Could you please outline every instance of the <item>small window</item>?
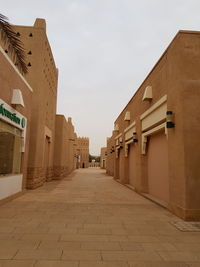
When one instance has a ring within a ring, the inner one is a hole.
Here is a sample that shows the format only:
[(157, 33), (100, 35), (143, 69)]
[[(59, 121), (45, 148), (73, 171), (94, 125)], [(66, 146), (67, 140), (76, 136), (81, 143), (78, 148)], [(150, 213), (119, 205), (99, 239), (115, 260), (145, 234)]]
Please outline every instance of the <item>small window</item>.
[(29, 68), (31, 65), (30, 61), (28, 64)]
[(30, 51), (27, 53), (30, 55), (32, 55), (32, 52)]
[(0, 176), (4, 175), (20, 173), (21, 159), (22, 137), (22, 132), (18, 129), (0, 120), (0, 172)]
[(33, 37), (33, 34), (31, 33), (30, 32), (29, 37)]
[(5, 53), (8, 53), (8, 50), (5, 50)]
[(20, 33), (18, 32), (15, 34), (18, 36), (20, 36)]

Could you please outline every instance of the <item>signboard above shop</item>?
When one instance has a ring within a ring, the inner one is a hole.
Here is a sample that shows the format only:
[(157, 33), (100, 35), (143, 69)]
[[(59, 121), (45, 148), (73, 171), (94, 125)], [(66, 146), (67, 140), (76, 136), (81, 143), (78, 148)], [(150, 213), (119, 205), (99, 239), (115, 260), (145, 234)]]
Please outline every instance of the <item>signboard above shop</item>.
[(16, 127), (22, 129), (23, 131), (26, 126), (26, 118), (21, 114), (1, 99), (0, 100), (0, 119), (1, 119)]

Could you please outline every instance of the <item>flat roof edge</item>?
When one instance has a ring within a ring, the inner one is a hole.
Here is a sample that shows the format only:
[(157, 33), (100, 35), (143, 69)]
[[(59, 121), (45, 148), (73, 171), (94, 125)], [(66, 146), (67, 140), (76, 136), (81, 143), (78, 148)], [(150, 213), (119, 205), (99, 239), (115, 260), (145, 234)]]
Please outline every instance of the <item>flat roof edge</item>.
[(183, 30), (179, 30), (167, 47), (164, 51), (163, 53), (153, 67), (147, 75), (141, 84), (135, 92), (129, 101), (124, 108), (120, 113), (114, 122), (115, 124), (116, 122), (121, 115), (132, 100), (137, 93), (154, 70), (165, 55), (174, 41), (177, 37), (178, 35), (183, 34), (195, 34), (200, 35), (200, 31)]

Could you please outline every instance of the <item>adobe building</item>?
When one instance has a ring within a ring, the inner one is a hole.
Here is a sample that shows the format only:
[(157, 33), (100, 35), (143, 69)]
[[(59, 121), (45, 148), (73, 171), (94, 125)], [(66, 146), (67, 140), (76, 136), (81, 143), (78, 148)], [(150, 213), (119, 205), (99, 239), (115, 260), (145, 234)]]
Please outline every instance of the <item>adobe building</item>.
[(100, 162), (98, 162), (94, 159), (91, 159), (93, 160), (89, 163), (89, 167), (94, 168), (99, 168), (100, 166)]
[[(123, 184), (128, 184), (137, 192), (157, 202), (166, 207), (172, 212), (178, 216), (186, 220), (200, 220), (200, 169), (199, 165), (200, 153), (200, 128), (199, 124), (200, 114), (200, 32), (186, 31), (179, 31), (172, 42), (121, 113), (116, 120), (113, 135), (108, 141), (107, 171), (114, 174), (114, 178), (119, 180)], [(114, 153), (114, 161), (112, 159)]]
[(79, 162), (79, 166), (77, 167), (82, 168), (88, 168), (89, 166), (89, 138), (85, 137), (78, 137), (77, 140), (77, 147), (78, 157), (80, 158)]
[(10, 199), (19, 195), (24, 190), (26, 183), (26, 179), (28, 159), (30, 130), (31, 100), (33, 91), (31, 87), (5, 52), (1, 45), (0, 48), (0, 66), (1, 64), (0, 73), (0, 202)]
[(100, 168), (105, 169), (106, 169), (107, 154), (107, 147), (103, 147), (101, 148), (100, 159)]
[(73, 170), (80, 168), (80, 150), (78, 146), (78, 141), (77, 137), (78, 138), (76, 133), (74, 133), (74, 140), (75, 140), (73, 144), (73, 150), (74, 156), (73, 165), (74, 163), (73, 167)]
[(115, 145), (114, 134), (114, 130), (113, 133), (112, 137), (108, 138), (107, 139), (107, 149), (106, 166), (106, 173), (109, 175), (114, 176), (114, 171), (115, 155)]
[(55, 116), (56, 112), (57, 90), (58, 71), (56, 67), (50, 45), (46, 33), (46, 23), (44, 19), (36, 19), (34, 26), (14, 26), (15, 30), (26, 48), (28, 72), (26, 79), (33, 89), (33, 93), (31, 110), (30, 149), (28, 163), (27, 188), (32, 189), (42, 185), (46, 181), (53, 179), (53, 167), (55, 135)]
[(68, 120), (67, 128), (68, 134), (68, 152), (70, 156), (69, 159), (69, 173), (70, 173), (74, 170), (78, 168), (78, 163), (79, 159), (77, 151), (78, 146), (77, 141), (77, 135), (75, 131), (74, 127), (72, 123), (72, 118), (69, 117)]
[(62, 115), (56, 115), (55, 139), (54, 161), (54, 179), (61, 179), (69, 174), (75, 169), (77, 165), (76, 148), (76, 138), (77, 140), (76, 134), (74, 131), (74, 126), (73, 126), (71, 118), (65, 119), (66, 118)]

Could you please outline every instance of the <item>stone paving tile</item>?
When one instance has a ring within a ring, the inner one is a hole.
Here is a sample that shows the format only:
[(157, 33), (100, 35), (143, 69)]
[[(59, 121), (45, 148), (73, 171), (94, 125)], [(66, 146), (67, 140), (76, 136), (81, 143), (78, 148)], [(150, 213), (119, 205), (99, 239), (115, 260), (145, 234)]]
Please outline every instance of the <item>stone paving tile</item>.
[(71, 229), (65, 228), (51, 227), (48, 232), (48, 233), (63, 234), (75, 234), (79, 231), (77, 229), (73, 228), (74, 229), (70, 228)]
[(159, 241), (157, 242), (164, 243), (177, 243), (181, 242), (179, 238), (179, 236), (173, 235), (156, 235), (156, 237)]
[(142, 243), (141, 245), (144, 250), (147, 251), (177, 251), (177, 247), (174, 245), (170, 243)]
[(53, 249), (70, 250), (77, 250), (81, 248), (81, 242), (72, 241), (70, 242), (63, 242), (55, 241), (43, 240), (42, 242), (41, 240), (39, 247), (38, 245), (38, 249)]
[(58, 260), (60, 259), (62, 254), (62, 250), (54, 249), (41, 249), (37, 250), (29, 249), (20, 249), (14, 257), (14, 259), (18, 259), (23, 260), (27, 259), (40, 260), (38, 259), (45, 260)]
[(119, 262), (113, 261), (108, 262), (98, 261), (84, 261), (79, 263), (79, 267), (129, 267), (128, 263), (127, 262), (119, 261), (121, 262), (117, 261)]
[[(126, 235), (155, 235), (155, 231), (150, 232), (152, 231), (144, 231), (146, 230), (142, 231), (141, 231), (135, 228), (136, 229), (126, 229), (125, 232), (126, 230)], [(114, 230), (113, 233), (114, 234), (115, 234)]]
[(129, 235), (128, 238), (128, 240), (140, 243), (156, 243), (154, 242), (158, 243), (159, 241), (159, 240), (156, 236), (148, 235)]
[(114, 242), (117, 241), (117, 242), (124, 241), (128, 241), (128, 239), (129, 241), (128, 236), (120, 235), (109, 235), (111, 236), (107, 236), (109, 242), (110, 241)]
[(18, 234), (8, 233), (0, 233), (0, 240), (19, 240), (22, 236), (22, 234)]
[(21, 237), (22, 240), (33, 240), (37, 241), (44, 240), (50, 240), (48, 241), (55, 240), (53, 241), (59, 240), (60, 236), (60, 234), (57, 234), (49, 233), (47, 234), (23, 234)]
[(90, 235), (78, 234), (70, 235), (64, 234), (63, 236), (62, 234), (60, 240), (63, 241), (108, 241), (108, 236), (106, 235)]
[(99, 169), (80, 169), (61, 181), (52, 181), (35, 190), (28, 191), (19, 198), (0, 206), (0, 257), (0, 267), (5, 266), (27, 266), (33, 263), (37, 266), (47, 266), (96, 267), (113, 267), (150, 266), (161, 267), (185, 266), (197, 267), (200, 262), (200, 233), (184, 233), (176, 229), (170, 222), (178, 219), (168, 211), (144, 198), (127, 188), (116, 182)]
[(140, 260), (143, 261), (161, 261), (162, 259), (158, 254), (154, 252), (138, 251), (114, 251), (110, 252), (106, 251), (104, 251), (103, 250), (102, 255), (103, 260), (107, 261), (115, 259), (117, 261), (121, 261), (119, 260), (126, 261)]
[[(116, 229), (111, 229), (112, 236), (113, 235), (125, 235), (123, 236), (129, 235), (128, 231), (124, 229), (120, 229), (114, 228)], [(137, 231), (133, 232), (136, 234), (137, 233), (138, 235), (138, 232)]]
[(175, 243), (173, 244), (175, 248), (179, 251), (190, 251), (199, 252), (200, 254), (200, 243)]
[(188, 262), (188, 261), (195, 262), (199, 262), (200, 264), (200, 253), (198, 252), (189, 252), (183, 251), (185, 252), (158, 252), (160, 256), (161, 256), (163, 260), (168, 261), (181, 261)]
[(127, 262), (129, 263), (129, 267), (189, 267), (186, 263), (180, 262), (165, 262), (161, 261), (163, 262)]
[(75, 229), (73, 228), (78, 229), (85, 227), (84, 226), (84, 224), (80, 223), (68, 223), (70, 222), (66, 223), (66, 227), (69, 229)]
[(96, 242), (81, 242), (81, 249), (86, 250), (97, 250), (101, 251), (108, 250), (121, 250), (120, 244), (117, 242), (104, 242), (98, 241)]
[(3, 225), (5, 226), (0, 226), (0, 233), (12, 233), (14, 231), (15, 227), (13, 226), (7, 226)]
[(82, 250), (81, 252), (80, 250), (74, 251), (68, 251), (64, 250), (62, 256), (62, 260), (74, 261), (78, 260), (79, 261), (100, 261), (101, 259), (101, 253), (98, 251)]
[(196, 232), (195, 234), (193, 233), (189, 234), (183, 233), (183, 235), (181, 235), (178, 237), (177, 237), (180, 242), (183, 243), (199, 243), (200, 245), (200, 232)]
[(38, 234), (42, 233), (40, 234), (47, 233), (49, 230), (49, 228), (45, 227), (29, 227), (31, 226), (27, 227), (22, 226), (20, 227), (16, 227), (13, 232), (14, 233), (32, 234)]
[[(33, 266), (36, 267), (79, 267), (79, 262), (77, 261), (46, 261), (42, 260), (44, 261), (37, 261), (37, 263)], [(89, 265), (87, 266), (89, 267)]]
[(0, 260), (7, 259), (12, 259), (16, 254), (18, 250), (15, 248), (11, 248), (7, 247), (9, 248), (0, 247)]
[(67, 227), (67, 223), (65, 221), (61, 222), (53, 222), (51, 221), (47, 223), (43, 222), (45, 223), (41, 222), (39, 225), (39, 227), (46, 227), (50, 229), (53, 228), (66, 228)]
[(111, 224), (105, 224), (99, 223), (101, 224), (85, 224), (84, 223), (83, 228), (90, 228), (95, 229), (93, 228), (97, 229), (95, 228), (100, 229), (112, 229), (110, 230), (119, 229), (124, 229), (124, 225), (122, 224), (113, 224), (115, 223)]
[(80, 229), (78, 230), (78, 234), (82, 234), (91, 235), (89, 234), (94, 235), (109, 235), (111, 234), (111, 230), (109, 229), (105, 229), (91, 228), (88, 228), (84, 229)]
[(129, 251), (129, 250), (132, 251), (132, 250), (135, 251), (142, 251), (144, 250), (141, 244), (139, 243), (134, 242), (130, 241), (122, 241), (121, 243), (120, 241), (120, 246), (122, 250)]
[(0, 267), (34, 267), (35, 265), (35, 261), (33, 260), (2, 260), (4, 261), (0, 261)]
[(0, 240), (0, 248), (9, 249), (17, 249), (26, 248), (35, 249), (39, 246), (40, 242), (41, 241), (25, 240), (15, 240), (12, 239), (8, 240)]

